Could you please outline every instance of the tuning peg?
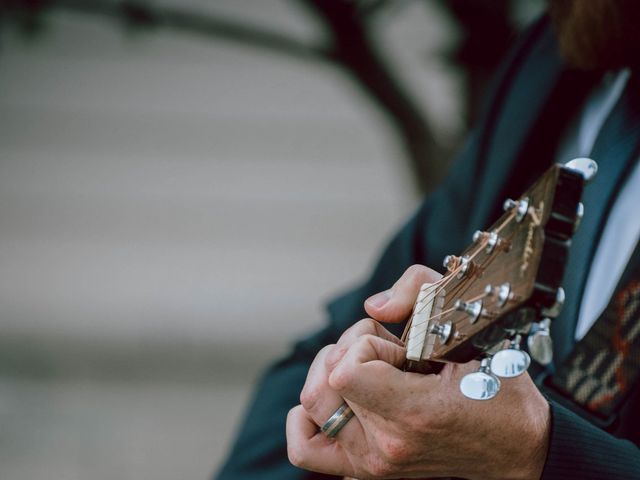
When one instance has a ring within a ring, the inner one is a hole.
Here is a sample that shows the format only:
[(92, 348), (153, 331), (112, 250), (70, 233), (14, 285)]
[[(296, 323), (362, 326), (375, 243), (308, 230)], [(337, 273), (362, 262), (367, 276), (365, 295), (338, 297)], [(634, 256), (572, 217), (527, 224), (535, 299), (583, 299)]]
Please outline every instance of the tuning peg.
[(565, 167), (575, 171), (582, 175), (585, 181), (585, 182), (589, 182), (596, 174), (598, 170), (598, 166), (596, 162), (589, 158), (582, 157), (578, 158), (575, 158), (566, 163)]
[(447, 269), (448, 271), (452, 271), (458, 266), (460, 259), (460, 257), (453, 255), (446, 255), (443, 261), (443, 267)]
[(482, 360), (478, 371), (466, 375), (461, 379), (459, 387), (462, 394), (466, 397), (473, 400), (488, 400), (494, 397), (500, 391), (500, 380), (490, 371), (490, 365), (491, 359), (488, 357)]
[(472, 263), (470, 259), (467, 255), (461, 257), (453, 255), (447, 255), (443, 261), (443, 265), (450, 273), (458, 268), (457, 278), (461, 278), (469, 272), (472, 266)]
[(454, 305), (454, 309), (466, 313), (469, 317), (470, 323), (475, 323), (481, 314), (482, 312), (483, 303), (481, 299), (474, 302), (464, 302), (463, 300), (457, 299)]
[(560, 286), (556, 291), (556, 296), (554, 302), (550, 307), (542, 309), (541, 312), (545, 317), (556, 318), (560, 314), (565, 302), (565, 297), (566, 297), (564, 289)]
[(526, 371), (530, 364), (530, 356), (520, 348), (521, 335), (516, 335), (508, 348), (501, 350), (494, 354), (491, 360), (491, 369), (492, 373), (500, 377), (509, 378), (515, 377), (520, 375)]
[(488, 255), (494, 250), (500, 239), (496, 231), (486, 232), (478, 230), (473, 233), (472, 239), (475, 244), (476, 243), (482, 240), (486, 239), (487, 243), (486, 244), (485, 251)]
[(515, 208), (516, 213), (515, 218), (519, 223), (524, 218), (527, 213), (529, 206), (529, 198), (523, 198), (523, 199), (516, 201), (512, 199), (506, 199), (503, 205), (504, 212)]
[(573, 233), (575, 233), (579, 227), (580, 224), (584, 216), (584, 212), (585, 208), (583, 203), (579, 202), (577, 205), (576, 212), (576, 218), (574, 222), (573, 229)]
[(534, 323), (527, 339), (528, 350), (535, 361), (540, 364), (545, 366), (551, 363), (553, 359), (553, 345), (549, 330), (550, 322), (550, 318), (545, 318), (540, 322)]
[(452, 322), (448, 321), (441, 324), (434, 324), (429, 328), (429, 333), (436, 335), (442, 344), (445, 344), (448, 340), (452, 332), (453, 327)]
[(487, 297), (491, 297), (495, 296), (497, 305), (500, 307), (504, 306), (507, 301), (511, 296), (511, 288), (510, 283), (506, 282), (496, 287), (490, 285), (486, 285), (484, 292)]
[(506, 211), (510, 210), (515, 207), (517, 206), (518, 202), (510, 198), (509, 198), (505, 200), (503, 204), (503, 210)]

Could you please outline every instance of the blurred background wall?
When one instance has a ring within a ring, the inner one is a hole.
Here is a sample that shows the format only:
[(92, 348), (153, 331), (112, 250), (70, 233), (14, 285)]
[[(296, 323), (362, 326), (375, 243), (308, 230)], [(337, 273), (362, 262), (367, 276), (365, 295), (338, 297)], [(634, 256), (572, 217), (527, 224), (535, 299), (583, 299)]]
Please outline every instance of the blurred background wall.
[[(0, 58), (0, 477), (8, 479), (142, 479), (208, 478), (222, 460), (257, 375), (293, 338), (316, 328), (324, 319), (323, 302), (363, 278), (390, 234), (400, 225), (435, 181), (415, 182), (415, 159), (427, 153), (428, 168), (441, 175), (474, 113), (467, 74), (456, 55), (477, 41), (456, 11), (459, 2), (419, 1), (375, 2), (336, 2), (361, 14), (367, 41), (409, 102), (396, 112), (342, 59), (314, 54), (314, 45), (334, 46), (342, 34), (316, 2), (234, 0), (128, 3), (127, 10), (112, 10), (119, 2), (14, 2), (3, 5)], [(534, 14), (540, 2), (500, 2), (503, 24), (516, 27)], [(430, 142), (414, 147), (401, 126), (408, 104), (415, 109)], [(170, 26), (148, 12), (188, 13), (210, 28)], [(302, 49), (289, 51), (273, 39), (286, 39)], [(480, 65), (487, 79), (495, 64)]]

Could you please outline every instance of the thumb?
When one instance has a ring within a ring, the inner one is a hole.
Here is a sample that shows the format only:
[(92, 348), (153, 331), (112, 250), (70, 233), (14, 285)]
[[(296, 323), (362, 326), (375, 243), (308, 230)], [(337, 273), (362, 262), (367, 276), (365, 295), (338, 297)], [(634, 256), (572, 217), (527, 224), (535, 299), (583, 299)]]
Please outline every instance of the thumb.
[(425, 283), (433, 283), (439, 280), (443, 275), (423, 265), (413, 265), (407, 269), (399, 280), (395, 283), (391, 289), (381, 292), (370, 297), (366, 300), (364, 306), (368, 315), (381, 322), (391, 322), (396, 323), (407, 319), (411, 313), (421, 286)]

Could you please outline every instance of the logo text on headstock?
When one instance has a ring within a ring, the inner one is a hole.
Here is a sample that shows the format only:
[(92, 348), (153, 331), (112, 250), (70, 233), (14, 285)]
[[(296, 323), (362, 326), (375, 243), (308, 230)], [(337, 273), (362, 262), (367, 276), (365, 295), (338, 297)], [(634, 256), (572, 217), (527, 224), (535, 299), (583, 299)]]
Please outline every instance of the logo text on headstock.
[(533, 243), (534, 238), (533, 238), (535, 230), (541, 223), (541, 217), (544, 207), (544, 201), (540, 201), (537, 210), (530, 206), (528, 213), (531, 217), (531, 221), (529, 224), (527, 232), (520, 270), (521, 277), (523, 278), (530, 264), (531, 257), (534, 252)]

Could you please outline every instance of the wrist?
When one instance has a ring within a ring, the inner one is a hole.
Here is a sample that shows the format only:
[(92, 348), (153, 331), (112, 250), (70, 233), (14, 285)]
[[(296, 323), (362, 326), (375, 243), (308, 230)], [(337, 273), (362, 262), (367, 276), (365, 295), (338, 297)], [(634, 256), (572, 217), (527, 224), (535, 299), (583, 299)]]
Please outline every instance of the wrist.
[(524, 480), (540, 480), (546, 460), (548, 451), (551, 426), (551, 420), (550, 407), (546, 399), (538, 392), (532, 404), (528, 417), (525, 439), (522, 443), (521, 456), (522, 461), (520, 471), (516, 478)]

